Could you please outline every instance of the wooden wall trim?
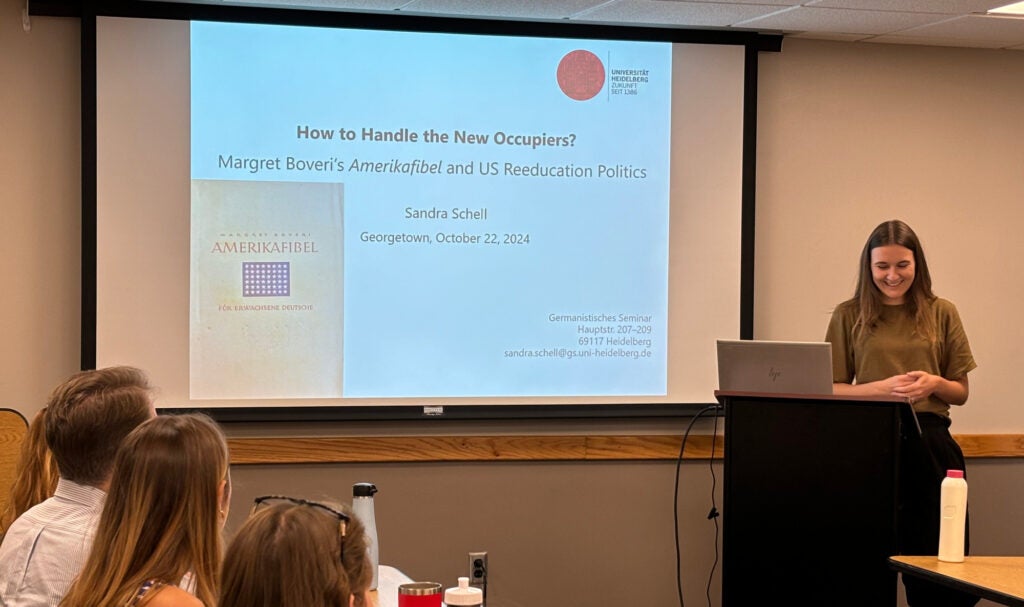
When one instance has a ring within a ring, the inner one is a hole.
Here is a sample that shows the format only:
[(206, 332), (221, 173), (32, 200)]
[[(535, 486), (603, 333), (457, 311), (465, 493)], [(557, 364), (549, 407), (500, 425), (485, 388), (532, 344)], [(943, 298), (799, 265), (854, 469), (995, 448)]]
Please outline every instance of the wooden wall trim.
[(1024, 457), (1024, 435), (1016, 434), (964, 434), (954, 436), (964, 452), (965, 456), (971, 458), (1009, 458)]
[[(367, 463), (402, 462), (446, 462), (672, 460), (677, 459), (682, 437), (665, 435), (619, 436), (585, 435), (552, 436), (524, 435), (518, 436), (349, 437), (261, 438), (229, 438), (232, 464)], [(1010, 434), (971, 434), (954, 436), (968, 458), (1024, 458), (1024, 435)], [(692, 435), (688, 438), (684, 459), (709, 459), (714, 445), (714, 457), (721, 458), (723, 454), (723, 436)]]

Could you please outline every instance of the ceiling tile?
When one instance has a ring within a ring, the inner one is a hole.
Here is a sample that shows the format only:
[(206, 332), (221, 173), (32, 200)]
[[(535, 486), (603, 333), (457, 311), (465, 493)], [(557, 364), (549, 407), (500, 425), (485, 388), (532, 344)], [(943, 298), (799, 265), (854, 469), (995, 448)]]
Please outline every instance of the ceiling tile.
[(769, 33), (784, 32), (794, 37), (852, 41), (865, 40), (906, 44), (992, 48), (1024, 48), (1024, 18), (986, 16), (984, 12), (1010, 0), (544, 0), (168, 0), (174, 2), (209, 4), (229, 4), (380, 13), (521, 20), (565, 21), (627, 27), (650, 26), (681, 28), (732, 28)]
[(970, 41), (970, 43), (966, 43), (962, 40), (937, 37), (913, 37), (898, 35), (885, 35), (863, 40), (863, 42), (870, 43), (884, 43), (913, 45), (936, 46), (959, 47), (988, 48), (1005, 48), (1004, 45), (993, 42), (986, 43), (981, 41)]
[(916, 13), (897, 13), (893, 12), (881, 13), (857, 10), (805, 7), (799, 7), (738, 24), (750, 28), (767, 28), (794, 32), (805, 31), (870, 34), (882, 34), (902, 30), (947, 18), (943, 15)]
[(250, 0), (241, 4), (252, 6), (284, 7), (289, 8), (344, 10), (360, 10), (387, 11), (396, 10), (404, 5), (408, 4), (408, 0)]
[(450, 16), (466, 16), (523, 19), (567, 19), (574, 15), (605, 3), (601, 0), (547, 0), (543, 2), (524, 0), (415, 0), (403, 3), (402, 12), (426, 13), (431, 14), (435, 13)]
[(857, 42), (871, 37), (870, 35), (858, 34), (833, 33), (815, 32), (802, 32), (800, 33), (787, 35), (786, 38), (792, 38), (811, 39), (850, 42)]
[(894, 12), (913, 12), (951, 14), (983, 13), (990, 9), (1006, 5), (1014, 0), (818, 0), (804, 3), (807, 6)]
[(782, 7), (787, 6), (797, 6), (805, 3), (801, 0), (655, 0), (665, 2), (700, 3), (714, 3), (740, 5), (773, 5)]
[(579, 20), (596, 21), (621, 21), (630, 23), (668, 25), (680, 27), (725, 27), (737, 22), (768, 14), (780, 10), (780, 6), (772, 6), (735, 3), (650, 0), (620, 0), (615, 2), (609, 2), (578, 16)]
[(955, 18), (938, 23), (918, 27), (898, 32), (900, 36), (915, 37), (940, 38), (953, 40), (970, 41), (981, 43), (1000, 43), (1000, 47), (1024, 43), (1024, 18), (972, 15)]

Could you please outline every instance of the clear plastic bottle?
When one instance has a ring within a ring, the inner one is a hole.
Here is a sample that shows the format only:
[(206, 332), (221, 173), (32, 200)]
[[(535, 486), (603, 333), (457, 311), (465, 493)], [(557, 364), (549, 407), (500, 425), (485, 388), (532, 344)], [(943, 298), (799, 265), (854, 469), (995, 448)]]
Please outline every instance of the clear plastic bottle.
[(375, 522), (374, 501), (374, 495), (379, 491), (373, 483), (354, 483), (352, 508), (355, 515), (365, 527), (368, 540), (368, 548), (370, 561), (372, 569), (372, 578), (370, 590), (376, 590), (378, 585), (379, 559), (379, 550), (377, 530)]
[(963, 470), (948, 470), (946, 478), (941, 483), (939, 541), (938, 552), (939, 561), (956, 562), (963, 562), (965, 550), (965, 533), (968, 489)]
[(450, 607), (455, 606), (479, 606), (483, 605), (483, 593), (481, 589), (469, 586), (469, 577), (458, 577), (458, 587), (448, 588), (445, 593), (445, 605)]

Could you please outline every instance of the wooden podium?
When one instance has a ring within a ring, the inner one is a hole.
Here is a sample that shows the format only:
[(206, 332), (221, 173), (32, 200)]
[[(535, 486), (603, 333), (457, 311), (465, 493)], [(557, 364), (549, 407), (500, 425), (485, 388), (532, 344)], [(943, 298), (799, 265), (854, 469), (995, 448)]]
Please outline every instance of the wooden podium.
[(746, 393), (718, 391), (715, 395), (725, 407), (725, 440), (723, 506), (722, 607), (741, 607), (779, 602), (786, 605), (873, 606), (895, 605), (897, 600), (896, 573), (889, 567), (888, 558), (897, 553), (897, 524), (900, 453), (905, 440), (916, 438), (919, 430), (911, 407), (897, 399), (872, 400), (850, 397)]

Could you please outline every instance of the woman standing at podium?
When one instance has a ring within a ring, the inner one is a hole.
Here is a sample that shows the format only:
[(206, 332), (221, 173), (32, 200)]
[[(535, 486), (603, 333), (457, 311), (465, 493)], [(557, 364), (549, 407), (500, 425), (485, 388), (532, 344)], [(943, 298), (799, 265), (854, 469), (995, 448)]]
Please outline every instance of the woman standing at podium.
[[(932, 284), (923, 249), (915, 232), (903, 221), (893, 220), (880, 224), (871, 233), (862, 250), (856, 293), (834, 309), (825, 339), (832, 344), (834, 393), (840, 395), (901, 397), (911, 404), (916, 412), (923, 435), (906, 446), (901, 474), (899, 517), (899, 551), (903, 554), (930, 555), (938, 554), (940, 485), (948, 469), (965, 470), (965, 458), (950, 432), (950, 405), (964, 405), (969, 395), (968, 373), (976, 367), (956, 306), (932, 293)], [(903, 577), (908, 603), (911, 607), (974, 605), (979, 599), (925, 581)]]

